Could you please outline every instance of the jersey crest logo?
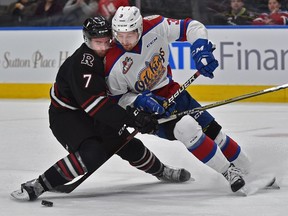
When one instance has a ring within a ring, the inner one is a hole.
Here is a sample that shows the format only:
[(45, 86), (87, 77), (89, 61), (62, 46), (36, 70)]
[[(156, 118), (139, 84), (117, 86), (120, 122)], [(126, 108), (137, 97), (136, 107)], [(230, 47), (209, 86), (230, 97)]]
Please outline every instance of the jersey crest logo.
[(131, 67), (133, 63), (133, 59), (129, 57), (126, 57), (124, 61), (122, 62), (123, 66), (123, 68), (122, 73), (125, 74), (128, 72)]
[(165, 54), (163, 50), (161, 49), (160, 48), (160, 53), (154, 54), (151, 60), (145, 62), (146, 67), (140, 72), (138, 76), (138, 80), (135, 84), (135, 86), (134, 86), (137, 91), (141, 92), (145, 90), (151, 90), (159, 81), (162, 78), (166, 71), (166, 67), (163, 63), (165, 62), (165, 57), (164, 59)]
[(93, 67), (94, 57), (94, 56), (88, 53), (84, 53), (83, 56), (82, 61), (81, 59), (81, 64), (88, 65), (88, 66)]

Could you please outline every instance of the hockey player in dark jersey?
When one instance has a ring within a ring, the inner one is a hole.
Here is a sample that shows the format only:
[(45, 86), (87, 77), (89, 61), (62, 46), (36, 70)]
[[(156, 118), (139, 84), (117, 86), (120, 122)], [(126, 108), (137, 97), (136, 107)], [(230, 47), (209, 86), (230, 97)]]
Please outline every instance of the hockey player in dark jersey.
[(50, 127), (54, 135), (61, 144), (70, 154), (58, 161), (37, 178), (22, 184), (20, 189), (15, 191), (11, 194), (14, 198), (24, 200), (35, 200), (46, 191), (51, 191), (57, 186), (62, 185), (71, 181), (75, 178), (88, 172), (94, 172), (112, 156), (116, 152), (122, 159), (126, 160), (133, 166), (155, 176), (160, 180), (171, 182), (184, 182), (190, 179), (190, 173), (184, 169), (173, 168), (164, 164), (147, 148), (143, 144), (139, 139), (134, 138), (123, 147), (123, 143), (127, 142), (130, 133), (126, 130), (126, 126), (136, 128), (142, 133), (151, 133), (157, 129), (157, 122), (152, 115), (142, 112), (136, 112), (132, 108), (127, 111), (111, 100), (107, 95), (107, 88), (105, 83), (104, 72), (103, 59), (107, 51), (110, 47), (111, 33), (111, 28), (109, 23), (102, 16), (86, 19), (83, 25), (84, 42), (63, 64), (60, 68), (56, 77), (56, 81), (50, 91), (51, 101), (49, 112)]

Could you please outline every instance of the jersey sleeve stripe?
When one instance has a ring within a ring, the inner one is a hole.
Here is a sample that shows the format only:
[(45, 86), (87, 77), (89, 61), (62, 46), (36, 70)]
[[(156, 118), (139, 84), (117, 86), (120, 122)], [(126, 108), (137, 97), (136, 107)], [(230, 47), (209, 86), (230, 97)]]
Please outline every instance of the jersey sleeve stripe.
[(90, 111), (90, 116), (94, 116), (97, 111), (108, 101), (108, 98), (106, 98), (100, 103), (102, 104), (100, 104), (95, 108), (97, 109), (94, 109), (91, 113)]
[[(71, 106), (65, 103), (58, 98), (57, 97), (55, 94), (55, 89), (53, 84), (50, 90), (50, 94), (51, 98), (52, 99), (57, 102), (57, 103), (63, 107), (69, 108), (69, 109), (73, 110), (77, 110), (78, 108)], [(57, 92), (57, 87), (56, 90)]]
[(84, 110), (85, 107), (88, 107), (86, 106), (92, 102), (90, 101), (96, 100), (94, 99), (98, 96), (93, 96), (91, 97), (82, 104), (81, 106)]
[(101, 101), (102, 100), (107, 97), (101, 96), (99, 97), (90, 104), (85, 110), (85, 112), (89, 113), (92, 109), (98, 105)]
[(180, 35), (178, 39), (176, 40), (179, 41), (187, 41), (187, 35), (186, 37), (187, 33), (186, 35), (187, 28), (189, 24), (191, 21), (191, 19), (184, 19), (186, 20), (181, 20), (180, 23)]

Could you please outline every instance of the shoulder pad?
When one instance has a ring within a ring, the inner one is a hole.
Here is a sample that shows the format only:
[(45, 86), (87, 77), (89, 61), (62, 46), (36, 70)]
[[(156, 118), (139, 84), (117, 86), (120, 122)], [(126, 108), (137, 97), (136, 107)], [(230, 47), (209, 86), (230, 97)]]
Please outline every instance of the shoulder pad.
[(159, 15), (152, 15), (145, 17), (142, 19), (149, 20), (153, 20), (161, 16)]

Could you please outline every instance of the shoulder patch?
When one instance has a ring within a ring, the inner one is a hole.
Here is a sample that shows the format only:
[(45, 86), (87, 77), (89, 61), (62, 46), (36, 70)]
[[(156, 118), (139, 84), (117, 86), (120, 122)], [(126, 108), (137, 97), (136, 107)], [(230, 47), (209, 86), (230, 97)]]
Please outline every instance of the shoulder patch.
[(133, 63), (133, 59), (129, 57), (126, 57), (124, 61), (122, 62), (123, 68), (123, 74), (126, 74), (129, 70)]
[(92, 54), (87, 53), (83, 53), (83, 58), (82, 56), (81, 64), (87, 65), (91, 67), (93, 67), (94, 57)]

